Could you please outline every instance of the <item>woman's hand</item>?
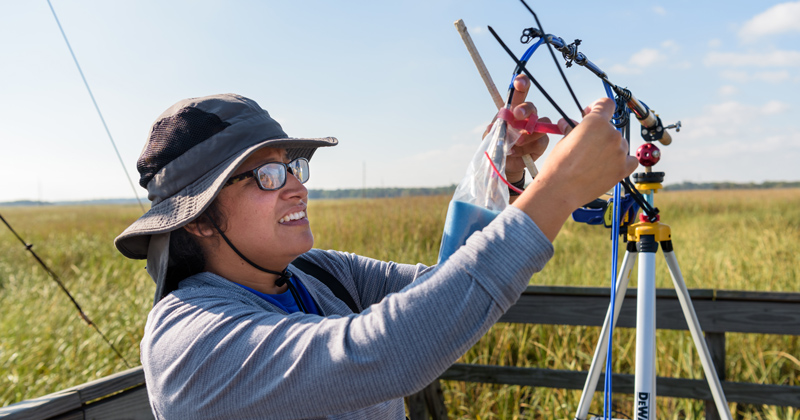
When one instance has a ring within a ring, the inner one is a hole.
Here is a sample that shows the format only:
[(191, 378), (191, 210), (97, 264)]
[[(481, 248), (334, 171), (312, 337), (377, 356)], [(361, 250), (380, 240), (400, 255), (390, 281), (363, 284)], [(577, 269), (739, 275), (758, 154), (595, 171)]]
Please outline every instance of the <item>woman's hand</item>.
[[(506, 160), (506, 178), (509, 182), (513, 183), (521, 180), (524, 175), (524, 170), (525, 166), (522, 157), (530, 154), (534, 161), (539, 158), (547, 148), (549, 143), (549, 139), (547, 135), (543, 133), (530, 133), (521, 135), (511, 151)], [(526, 97), (531, 84), (530, 80), (523, 73), (515, 78), (514, 83), (514, 91), (512, 99), (511, 108), (514, 118), (518, 120), (522, 120), (532, 115), (537, 115), (537, 108), (531, 102), (525, 102)], [(546, 118), (539, 118), (537, 121), (551, 123), (550, 119)]]
[(585, 116), (582, 122), (572, 129), (563, 118), (557, 124), (567, 135), (557, 144), (544, 164), (541, 172), (560, 185), (569, 196), (575, 209), (601, 195), (634, 171), (638, 165), (637, 159), (628, 154), (628, 144), (617, 129), (609, 122), (615, 109), (615, 102), (608, 98), (601, 98), (585, 109)]
[(628, 143), (609, 121), (615, 109), (614, 101), (606, 97), (595, 102), (587, 108), (583, 121), (570, 131), (566, 121), (562, 119), (558, 124), (567, 134), (554, 148), (540, 170), (540, 174), (513, 204), (529, 214), (545, 234), (552, 241), (571, 212), (602, 194), (635, 170), (638, 164), (636, 158), (628, 155)]

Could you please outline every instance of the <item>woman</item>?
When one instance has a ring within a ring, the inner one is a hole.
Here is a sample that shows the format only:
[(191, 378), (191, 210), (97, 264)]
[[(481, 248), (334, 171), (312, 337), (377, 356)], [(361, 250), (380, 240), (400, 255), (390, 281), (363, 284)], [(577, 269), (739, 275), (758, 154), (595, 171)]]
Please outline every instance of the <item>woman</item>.
[[(228, 419), (404, 419), (403, 397), (426, 386), (475, 343), (520, 296), (532, 274), (542, 269), (553, 253), (551, 242), (572, 210), (598, 196), (635, 169), (636, 159), (627, 156), (627, 144), (608, 122), (614, 109), (613, 101), (601, 100), (589, 107), (584, 121), (556, 146), (538, 176), (516, 201), (440, 266), (429, 267), (378, 261), (352, 254), (314, 249), (307, 213), (307, 162), (317, 148), (336, 145), (335, 138), (306, 139), (288, 138), (279, 125), (253, 101), (233, 94), (183, 100), (158, 117), (137, 166), (153, 207), (115, 240), (116, 247), (129, 258), (147, 259), (147, 269), (157, 283), (156, 302), (148, 318), (140, 351), (155, 418)], [(355, 303), (355, 311), (318, 279), (290, 264), (300, 255), (334, 277)], [(508, 163), (510, 180), (520, 179), (522, 154), (542, 154), (548, 138), (536, 134), (522, 138)], [(515, 117), (525, 118), (536, 110), (531, 103), (522, 103), (530, 83), (523, 77), (515, 81)]]

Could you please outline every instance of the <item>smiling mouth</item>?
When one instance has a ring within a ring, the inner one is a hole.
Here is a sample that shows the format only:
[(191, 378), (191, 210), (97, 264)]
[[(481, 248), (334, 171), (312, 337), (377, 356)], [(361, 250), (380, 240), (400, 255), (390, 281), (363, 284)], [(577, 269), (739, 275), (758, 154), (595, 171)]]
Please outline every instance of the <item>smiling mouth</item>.
[(285, 216), (279, 220), (279, 224), (282, 224), (286, 222), (297, 220), (307, 217), (305, 211), (299, 211), (301, 212), (292, 213), (288, 215)]

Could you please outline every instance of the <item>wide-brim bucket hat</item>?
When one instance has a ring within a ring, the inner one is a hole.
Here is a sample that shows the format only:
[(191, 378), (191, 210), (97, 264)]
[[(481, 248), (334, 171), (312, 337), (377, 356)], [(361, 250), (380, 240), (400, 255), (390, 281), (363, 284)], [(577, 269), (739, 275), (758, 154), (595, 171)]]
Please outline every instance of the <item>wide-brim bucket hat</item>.
[[(302, 157), (310, 160), (318, 147), (334, 146), (339, 143), (336, 138), (290, 138), (273, 118), (253, 100), (234, 94), (222, 94), (198, 98), (193, 98), (180, 101), (161, 114), (151, 128), (147, 142), (137, 163), (137, 168), (141, 176), (140, 185), (146, 188), (152, 204), (149, 210), (120, 234), (114, 241), (116, 247), (126, 257), (136, 259), (148, 259), (148, 270), (158, 285), (163, 269), (154, 274), (151, 265), (155, 262), (165, 266), (168, 248), (168, 233), (189, 223), (203, 213), (244, 160), (262, 147), (285, 148), (290, 159)], [(158, 244), (150, 243), (157, 236), (162, 237)], [(156, 250), (161, 256), (152, 255)]]

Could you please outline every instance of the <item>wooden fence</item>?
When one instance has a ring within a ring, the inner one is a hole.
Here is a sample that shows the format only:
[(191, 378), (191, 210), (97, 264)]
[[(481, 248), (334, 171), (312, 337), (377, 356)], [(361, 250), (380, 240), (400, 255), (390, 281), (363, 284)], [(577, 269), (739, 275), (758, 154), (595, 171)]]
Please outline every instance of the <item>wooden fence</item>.
[(9, 420), (87, 420), (91, 419), (102, 420), (154, 420), (149, 404), (142, 367), (137, 367), (81, 385), (41, 397), (0, 408), (0, 419)]
[[(728, 401), (749, 404), (800, 407), (800, 386), (746, 383), (725, 381), (725, 332), (789, 335), (800, 336), (800, 293), (778, 293), (704, 290), (690, 290), (691, 296)], [(141, 368), (136, 368), (46, 396), (0, 408), (0, 419), (46, 419), (50, 420), (105, 419), (149, 420), (154, 418), (150, 412)], [(588, 326), (601, 326), (608, 308), (609, 288), (546, 287), (531, 286), (499, 322)], [(440, 380), (451, 380), (581, 390), (588, 372), (528, 368), (456, 364), (441, 375)], [(704, 380), (658, 377), (656, 383), (658, 396), (707, 400), (707, 418), (717, 417), (708, 386)], [(440, 386), (437, 382), (407, 399), (411, 420), (447, 418)], [(658, 289), (657, 294), (657, 329), (688, 330), (674, 289)], [(621, 310), (617, 327), (635, 328), (636, 290), (630, 289)], [(613, 374), (612, 381), (615, 392), (633, 393), (633, 376)]]
[[(725, 381), (725, 332), (750, 333), (800, 336), (800, 293), (784, 293), (702, 290), (691, 290), (690, 294), (728, 402), (763, 405), (800, 407), (800, 386), (746, 383)], [(544, 287), (530, 286), (515, 305), (498, 322), (559, 325), (602, 326), (609, 304), (609, 288)], [(472, 382), (581, 390), (585, 383), (587, 372), (531, 368), (454, 364), (439, 379)], [(706, 400), (706, 418), (711, 419), (719, 418), (706, 380), (699, 380), (657, 377), (657, 396)], [(674, 289), (658, 289), (657, 293), (656, 314), (657, 329), (689, 330)], [(411, 420), (430, 418), (444, 419), (441, 408), (443, 404), (433, 398), (440, 384), (434, 383), (431, 387), (409, 398)], [(635, 328), (636, 306), (636, 289), (628, 289), (616, 327)], [(613, 374), (612, 383), (615, 392), (633, 394), (634, 375)], [(602, 373), (599, 382), (604, 381)]]

